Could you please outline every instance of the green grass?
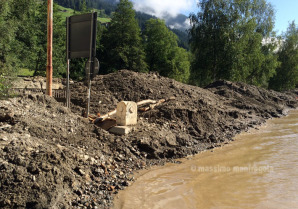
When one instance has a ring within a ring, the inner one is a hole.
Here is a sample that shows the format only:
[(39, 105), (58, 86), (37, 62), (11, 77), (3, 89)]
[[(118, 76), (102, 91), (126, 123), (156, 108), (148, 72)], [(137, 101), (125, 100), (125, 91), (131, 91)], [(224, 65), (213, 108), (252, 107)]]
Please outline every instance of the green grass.
[(66, 18), (67, 17), (74, 15), (74, 10), (69, 8), (61, 7), (63, 6), (58, 5), (59, 11), (60, 16), (61, 14), (61, 19), (64, 21)]
[[(69, 8), (66, 8), (62, 6), (58, 5), (59, 9), (59, 13), (61, 16), (61, 21), (65, 21), (66, 17), (71, 17), (69, 16), (75, 15), (74, 10)], [(111, 22), (111, 18), (105, 17), (98, 17), (98, 21), (101, 23), (107, 23)], [(103, 12), (102, 10), (94, 9), (92, 10), (98, 13), (98, 14), (102, 14)]]
[(101, 23), (107, 23), (111, 22), (111, 18), (98, 18), (98, 21)]
[(28, 77), (33, 76), (34, 73), (35, 72), (28, 69), (22, 68), (18, 71), (17, 75), (20, 76)]

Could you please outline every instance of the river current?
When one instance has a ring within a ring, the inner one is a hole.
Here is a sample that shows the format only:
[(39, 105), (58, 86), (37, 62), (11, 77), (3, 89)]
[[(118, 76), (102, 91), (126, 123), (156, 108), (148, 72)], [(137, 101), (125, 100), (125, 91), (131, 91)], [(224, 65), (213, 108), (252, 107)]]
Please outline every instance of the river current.
[(155, 167), (146, 171), (142, 171), (135, 182), (129, 187), (123, 191), (121, 191), (116, 199), (115, 208), (130, 209), (188, 209), (210, 209), (223, 209), (240, 208), (244, 209), (259, 208), (274, 208), (278, 209), (285, 208), (298, 208), (298, 110), (290, 111), (289, 115), (278, 119), (274, 119), (270, 120), (258, 130), (253, 130), (248, 133), (244, 133), (235, 137), (235, 141), (221, 148), (217, 148), (211, 151), (206, 151), (188, 159), (183, 159), (181, 164), (168, 164), (162, 167)]

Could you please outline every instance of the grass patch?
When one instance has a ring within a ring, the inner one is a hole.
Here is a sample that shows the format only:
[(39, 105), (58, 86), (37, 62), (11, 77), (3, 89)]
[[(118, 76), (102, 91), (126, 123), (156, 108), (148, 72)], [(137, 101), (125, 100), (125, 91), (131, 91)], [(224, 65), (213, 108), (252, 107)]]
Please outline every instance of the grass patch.
[[(74, 10), (70, 8), (66, 8), (62, 6), (58, 5), (59, 11), (60, 16), (61, 14), (61, 21), (65, 21), (67, 17), (69, 17), (73, 15), (77, 15), (81, 13), (78, 12), (74, 13)], [(94, 9), (92, 9), (92, 11), (97, 12), (99, 16), (98, 19), (99, 22), (102, 23), (107, 23), (111, 22), (111, 18), (105, 17), (100, 17), (103, 12), (102, 10)]]
[(66, 18), (70, 16), (74, 15), (74, 10), (69, 8), (61, 7), (63, 6), (58, 5), (59, 11), (59, 13), (61, 16), (62, 21), (65, 21)]
[(98, 21), (101, 23), (107, 23), (111, 22), (111, 18), (98, 18)]
[(29, 77), (33, 76), (34, 72), (34, 71), (24, 68), (21, 68), (18, 72), (17, 74), (18, 76)]

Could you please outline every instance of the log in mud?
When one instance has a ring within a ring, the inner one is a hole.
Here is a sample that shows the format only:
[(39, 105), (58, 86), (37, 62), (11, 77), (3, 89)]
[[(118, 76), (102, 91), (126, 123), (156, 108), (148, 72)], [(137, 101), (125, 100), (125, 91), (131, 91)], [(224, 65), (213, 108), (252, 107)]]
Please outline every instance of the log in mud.
[(288, 109), (298, 107), (298, 91), (283, 93), (271, 91), (241, 83), (234, 83), (226, 81), (218, 81), (208, 86), (204, 89), (180, 83), (156, 74), (144, 74), (124, 70), (116, 73), (97, 77), (92, 81), (91, 100), (91, 114), (99, 113), (103, 115), (115, 109), (118, 102), (124, 100), (137, 102), (148, 99), (157, 100), (174, 97), (175, 99), (159, 105), (153, 109), (138, 114), (138, 124), (130, 134), (123, 136), (116, 136), (90, 123), (85, 118), (81, 117), (85, 107), (85, 96), (86, 88), (84, 83), (75, 83), (71, 88), (72, 96), (71, 100), (72, 106), (71, 111), (52, 98), (39, 94), (31, 94), (0, 101), (0, 127), (5, 127), (0, 129), (0, 207), (7, 208), (108, 208), (112, 206), (114, 194), (128, 186), (133, 179), (133, 171), (146, 168), (153, 165), (160, 165), (190, 155), (228, 143), (236, 134), (258, 126), (270, 118), (285, 115)]

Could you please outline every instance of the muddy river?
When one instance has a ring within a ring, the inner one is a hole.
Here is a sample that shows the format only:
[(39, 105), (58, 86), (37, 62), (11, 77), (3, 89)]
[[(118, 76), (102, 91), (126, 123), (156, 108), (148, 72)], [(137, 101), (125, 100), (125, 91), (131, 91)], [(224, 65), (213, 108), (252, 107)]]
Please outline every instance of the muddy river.
[(120, 192), (115, 202), (115, 208), (132, 209), (168, 209), (201, 208), (203, 209), (214, 208), (226, 209), (235, 208), (249, 209), (254, 208), (274, 208), (278, 209), (283, 208), (298, 208), (298, 110), (290, 112), (288, 116), (278, 119), (271, 120), (257, 130), (253, 130), (248, 133), (244, 133), (236, 137), (234, 142), (221, 148), (201, 153), (191, 158), (182, 160), (182, 164), (169, 164), (163, 167), (156, 167), (146, 171), (141, 172), (134, 183), (128, 188)]

